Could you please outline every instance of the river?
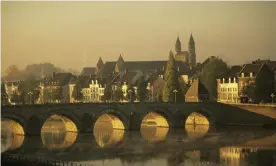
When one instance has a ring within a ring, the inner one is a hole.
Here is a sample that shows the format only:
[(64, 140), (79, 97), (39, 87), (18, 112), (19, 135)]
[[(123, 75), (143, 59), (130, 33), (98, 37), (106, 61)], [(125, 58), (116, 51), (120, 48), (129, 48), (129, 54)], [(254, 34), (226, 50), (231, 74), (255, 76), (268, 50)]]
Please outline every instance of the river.
[(58, 120), (48, 121), (43, 127), (40, 136), (26, 136), (13, 133), (9, 126), (2, 125), (1, 132), (1, 153), (15, 154), (46, 159), (69, 161), (79, 163), (83, 165), (86, 164), (97, 166), (126, 166), (130, 165), (137, 166), (195, 166), (210, 165), (214, 166), (218, 165), (237, 166), (276, 166), (276, 130), (270, 130), (261, 128), (229, 127), (213, 127), (205, 124), (189, 125), (183, 126), (183, 129), (174, 129), (156, 126), (152, 123), (143, 124), (140, 131), (127, 131), (120, 129), (114, 129), (111, 124), (103, 121), (96, 123), (93, 133), (79, 134), (81, 133), (66, 131), (63, 122)]

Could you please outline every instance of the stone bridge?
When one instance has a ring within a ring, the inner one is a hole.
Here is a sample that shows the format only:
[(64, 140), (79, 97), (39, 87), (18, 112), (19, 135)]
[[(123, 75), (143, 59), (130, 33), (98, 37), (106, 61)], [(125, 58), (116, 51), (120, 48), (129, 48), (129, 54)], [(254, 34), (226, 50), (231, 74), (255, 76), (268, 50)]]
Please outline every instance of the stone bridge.
[[(236, 125), (257, 126), (261, 126), (265, 125), (270, 126), (276, 126), (276, 120), (273, 118), (257, 112), (253, 112), (236, 106), (213, 102), (207, 103), (185, 103), (181, 104), (167, 103), (100, 103), (62, 104), (40, 105), (26, 105), (2, 106), (1, 118), (13, 120), (22, 126), (24, 133), (20, 133), (18, 134), (35, 135), (40, 135), (42, 127), (46, 120), (53, 115), (59, 116), (67, 123), (66, 127), (70, 132), (73, 123), (78, 132), (83, 133), (92, 133), (95, 123), (100, 116), (106, 114), (111, 115), (121, 121), (125, 130), (139, 130), (143, 119), (148, 113), (153, 112), (163, 116), (167, 121), (170, 128), (184, 128), (185, 123), (189, 115), (195, 112), (199, 113), (207, 118), (211, 126), (222, 125)], [(273, 109), (276, 115), (276, 109), (274, 106)]]

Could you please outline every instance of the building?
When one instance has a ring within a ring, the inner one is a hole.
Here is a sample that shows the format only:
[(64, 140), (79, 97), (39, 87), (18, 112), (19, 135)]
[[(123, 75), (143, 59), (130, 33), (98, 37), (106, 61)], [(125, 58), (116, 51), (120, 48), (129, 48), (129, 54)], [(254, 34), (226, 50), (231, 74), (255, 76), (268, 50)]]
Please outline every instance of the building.
[(208, 101), (209, 99), (209, 95), (208, 91), (205, 87), (201, 82), (199, 79), (195, 79), (191, 85), (191, 87), (190, 87), (185, 95), (185, 102), (201, 102)]
[(182, 51), (181, 44), (179, 37), (178, 36), (176, 41), (175, 48), (175, 60), (177, 61), (181, 61), (186, 63), (193, 67), (195, 67), (197, 63), (196, 64), (196, 59), (195, 44), (192, 34), (191, 34), (188, 44), (188, 51)]
[(42, 103), (40, 104), (47, 103), (68, 103), (69, 101), (69, 83), (73, 77), (74, 76), (70, 73), (56, 73), (54, 71), (52, 77), (44, 77), (40, 83), (39, 88), (40, 86), (40, 95), (38, 103)]
[(218, 96), (217, 100), (220, 102), (226, 102), (237, 103), (239, 99), (239, 91), (238, 76), (240, 72), (243, 67), (241, 66), (232, 66), (230, 70), (222, 75), (219, 79), (217, 79), (217, 87)]
[(14, 93), (18, 95), (19, 95), (19, 93), (18, 88), (21, 83), (22, 85), (22, 81), (11, 81), (3, 83), (4, 86), (6, 90), (6, 92), (8, 96), (8, 102), (11, 103), (12, 103), (11, 100), (11, 98)]
[(104, 80), (100, 79), (95, 77), (95, 75), (91, 75), (89, 76), (79, 76), (74, 78), (70, 81), (69, 88), (70, 103), (79, 102), (74, 98), (73, 93), (76, 84), (79, 84), (81, 88), (81, 92), (83, 97), (82, 102), (88, 103), (95, 102), (101, 102), (101, 99), (104, 94), (105, 85)]
[(222, 74), (217, 80), (218, 102), (222, 102), (234, 103), (247, 102), (251, 100), (244, 94), (243, 93), (244, 88), (248, 86), (248, 85), (256, 82), (256, 78), (259, 72), (261, 71), (270, 72), (270, 69), (267, 63), (254, 63), (250, 64), (246, 64), (242, 66), (232, 66), (230, 70), (227, 72)]

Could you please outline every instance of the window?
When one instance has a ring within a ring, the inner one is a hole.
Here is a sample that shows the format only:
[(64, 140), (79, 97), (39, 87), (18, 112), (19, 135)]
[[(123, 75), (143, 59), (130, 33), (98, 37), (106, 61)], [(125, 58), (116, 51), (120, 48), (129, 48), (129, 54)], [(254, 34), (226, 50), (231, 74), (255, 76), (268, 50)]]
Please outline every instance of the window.
[(244, 77), (244, 73), (241, 73), (241, 77)]
[(253, 77), (253, 73), (251, 71), (250, 73), (250, 77)]

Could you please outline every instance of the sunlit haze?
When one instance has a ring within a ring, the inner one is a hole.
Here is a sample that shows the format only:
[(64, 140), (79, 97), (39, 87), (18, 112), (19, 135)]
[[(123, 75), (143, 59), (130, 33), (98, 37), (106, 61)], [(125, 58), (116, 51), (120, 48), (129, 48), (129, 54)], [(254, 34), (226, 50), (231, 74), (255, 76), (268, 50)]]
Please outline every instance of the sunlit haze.
[(197, 61), (201, 62), (209, 56), (220, 56), (230, 64), (239, 64), (249, 62), (258, 58), (276, 60), (276, 2), (1, 2), (2, 33), (2, 71), (10, 65), (15, 64), (22, 70), (27, 64), (50, 62), (64, 69), (71, 68), (79, 70), (85, 66), (95, 66), (98, 58), (102, 57), (104, 61), (116, 61), (120, 53), (126, 61), (157, 60), (164, 60), (168, 58), (169, 50), (174, 50), (174, 46), (178, 32), (181, 41), (183, 50), (187, 50), (188, 40), (192, 32), (196, 45)]

